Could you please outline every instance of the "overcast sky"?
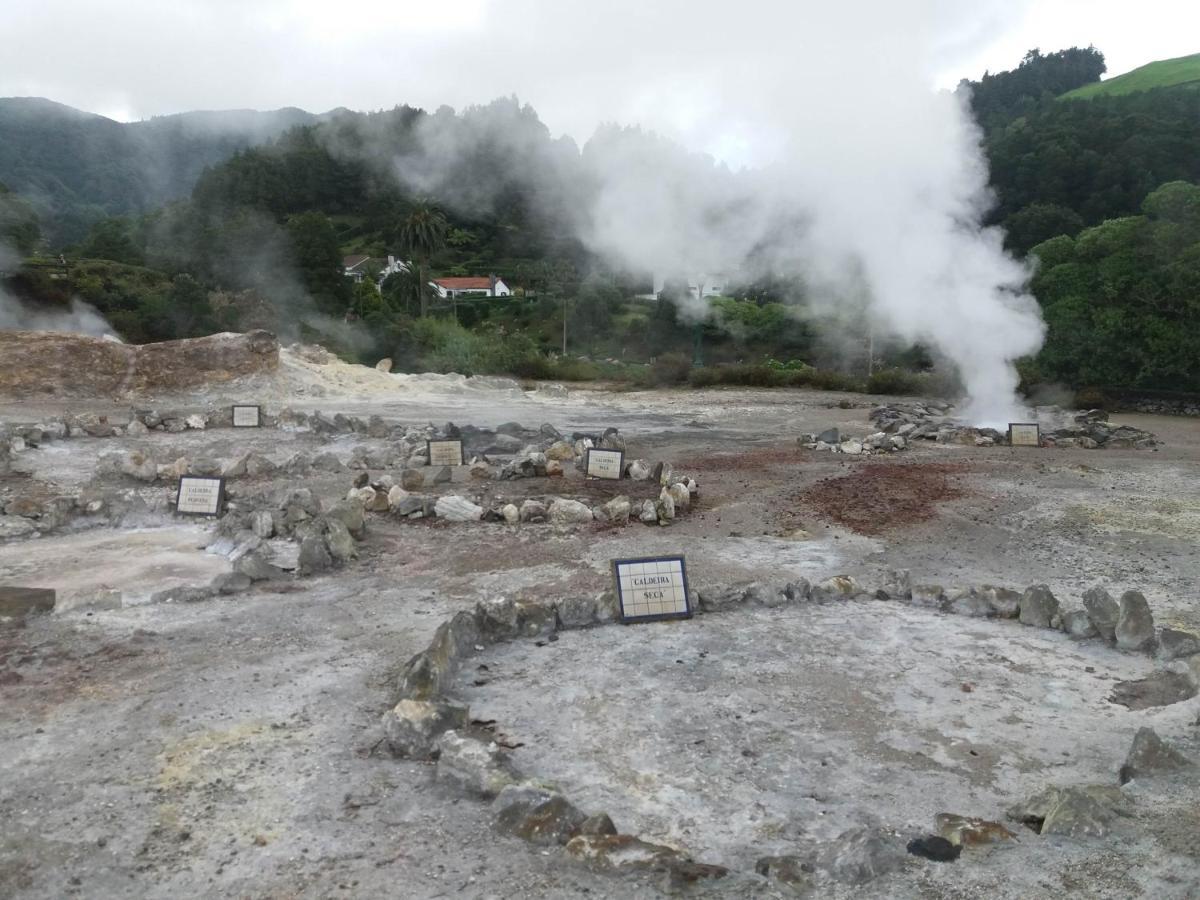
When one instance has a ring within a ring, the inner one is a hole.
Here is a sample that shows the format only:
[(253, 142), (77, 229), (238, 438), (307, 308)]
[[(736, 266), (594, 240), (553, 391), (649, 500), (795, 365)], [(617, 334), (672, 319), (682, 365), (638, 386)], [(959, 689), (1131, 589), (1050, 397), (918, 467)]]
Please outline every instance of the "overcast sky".
[[(1177, 0), (953, 0), (819, 0), (723, 0), (361, 0), (352, 4), (319, 0), (4, 0), (0, 5), (0, 96), (42, 96), (124, 121), (192, 109), (301, 107), (315, 112), (341, 106), (362, 110), (388, 108), (398, 104), (459, 107), (514, 93), (534, 106), (553, 131), (585, 140), (600, 120), (647, 124), (732, 161), (754, 161), (754, 142), (770, 139), (732, 122), (739, 94), (769, 92), (772, 102), (787, 102), (788, 86), (860, 71), (886, 93), (891, 71), (925, 80), (931, 88), (1015, 65), (1030, 46), (1049, 50), (1092, 43), (1106, 53), (1110, 76), (1154, 59), (1200, 52), (1200, 3)], [(804, 102), (814, 102), (811, 82), (797, 92)]]

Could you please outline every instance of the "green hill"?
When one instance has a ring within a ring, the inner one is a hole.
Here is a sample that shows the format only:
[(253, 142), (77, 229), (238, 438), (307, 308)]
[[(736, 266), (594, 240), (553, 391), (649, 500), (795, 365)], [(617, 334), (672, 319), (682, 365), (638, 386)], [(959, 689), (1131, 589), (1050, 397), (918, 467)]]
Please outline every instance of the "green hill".
[(1086, 85), (1061, 95), (1060, 99), (1087, 99), (1103, 95), (1124, 95), (1162, 87), (1186, 86), (1200, 89), (1200, 53), (1173, 59), (1156, 61), (1110, 79)]

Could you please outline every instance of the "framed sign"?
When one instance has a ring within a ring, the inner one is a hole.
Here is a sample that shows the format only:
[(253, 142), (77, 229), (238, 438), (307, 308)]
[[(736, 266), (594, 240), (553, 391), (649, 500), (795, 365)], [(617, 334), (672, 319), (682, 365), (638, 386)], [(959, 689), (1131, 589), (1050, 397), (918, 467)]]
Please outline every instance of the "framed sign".
[(180, 513), (195, 515), (214, 516), (219, 515), (223, 506), (225, 490), (224, 478), (214, 477), (181, 476), (176, 498), (176, 510)]
[(1008, 437), (1010, 446), (1025, 446), (1040, 447), (1040, 426), (1036, 423), (1010, 423), (1008, 427)]
[(612, 561), (614, 581), (620, 608), (620, 618), (624, 624), (691, 617), (692, 611), (688, 589), (685, 558), (681, 556), (658, 557), (616, 560)]
[(464, 465), (462, 440), (427, 440), (427, 453), (430, 466), (460, 466)]
[(624, 451), (593, 448), (588, 448), (585, 452), (585, 476), (591, 478), (618, 480), (622, 477), (624, 465)]
[(234, 405), (232, 408), (232, 423), (234, 427), (248, 427), (255, 428), (260, 427), (260, 416), (261, 410), (259, 406), (255, 405)]

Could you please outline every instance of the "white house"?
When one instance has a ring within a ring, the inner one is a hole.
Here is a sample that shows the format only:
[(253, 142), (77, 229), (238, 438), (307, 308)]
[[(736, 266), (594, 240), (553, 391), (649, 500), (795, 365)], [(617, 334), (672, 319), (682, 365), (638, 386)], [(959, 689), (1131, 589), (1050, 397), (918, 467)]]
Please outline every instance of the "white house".
[[(689, 293), (696, 299), (720, 296), (723, 296), (728, 284), (727, 276), (723, 274), (701, 274), (688, 276), (687, 280)], [(666, 279), (665, 275), (655, 272), (653, 280), (653, 293), (650, 298), (657, 299), (664, 288)]]
[(343, 258), (344, 274), (356, 282), (361, 282), (373, 272), (377, 272), (376, 283), (381, 286), (383, 282), (389, 275), (409, 270), (409, 264), (398, 259), (392, 255), (388, 255), (386, 259), (370, 257), (366, 255), (351, 255)]
[(468, 296), (482, 296), (505, 297), (511, 296), (511, 291), (503, 280), (493, 275), (492, 276), (444, 277), (430, 282), (430, 286), (435, 290), (440, 298), (444, 299)]

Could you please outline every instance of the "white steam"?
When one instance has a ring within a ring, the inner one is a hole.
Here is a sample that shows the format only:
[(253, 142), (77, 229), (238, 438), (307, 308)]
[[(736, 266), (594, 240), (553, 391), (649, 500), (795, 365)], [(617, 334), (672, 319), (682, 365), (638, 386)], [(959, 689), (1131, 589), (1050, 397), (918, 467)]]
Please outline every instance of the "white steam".
[[(0, 283), (0, 331), (44, 331), (78, 333), (98, 337), (119, 338), (115, 330), (94, 307), (76, 298), (72, 298), (66, 310), (33, 309), (6, 291)], [(0, 241), (0, 274), (18, 267), (22, 257), (14, 250)]]

